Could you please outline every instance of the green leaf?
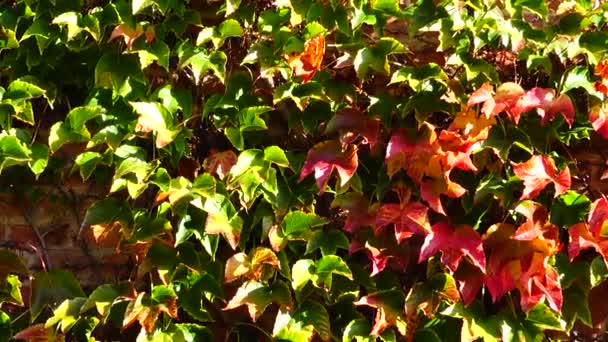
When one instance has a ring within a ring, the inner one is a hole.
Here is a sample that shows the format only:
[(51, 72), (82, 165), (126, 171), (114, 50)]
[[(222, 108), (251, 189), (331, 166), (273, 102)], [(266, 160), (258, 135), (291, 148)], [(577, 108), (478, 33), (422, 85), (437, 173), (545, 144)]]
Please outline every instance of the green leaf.
[(346, 327), (343, 334), (342, 342), (352, 342), (353, 338), (358, 342), (374, 342), (378, 339), (374, 336), (370, 336), (371, 328), (369, 322), (365, 319), (355, 319), (350, 322)]
[(69, 41), (75, 38), (79, 33), (83, 31), (83, 28), (79, 24), (81, 14), (74, 12), (67, 12), (55, 17), (52, 21), (52, 23), (62, 26), (66, 26), (68, 30), (68, 34), (67, 36)]
[(166, 70), (169, 70), (169, 62), (170, 50), (167, 44), (160, 40), (156, 39), (144, 49), (139, 49), (134, 51), (138, 56), (142, 71), (143, 70), (154, 62), (155, 62)]
[(425, 85), (428, 81), (433, 80), (441, 83), (447, 86), (448, 77), (440, 66), (434, 63), (428, 63), (421, 67), (416, 67), (408, 66), (401, 68), (393, 74), (389, 84), (406, 82), (414, 91), (418, 92), (431, 89), (426, 89)]
[(85, 126), (86, 122), (104, 113), (104, 109), (99, 106), (83, 106), (72, 109), (66, 116), (65, 122), (70, 126), (71, 130), (83, 136), (90, 137), (89, 133)]
[[(608, 32), (598, 31), (594, 31), (590, 32), (583, 32), (579, 38), (579, 43), (581, 47), (588, 50), (596, 56), (600, 56), (608, 50)], [(598, 58), (596, 59), (600, 60), (603, 58)]]
[(324, 225), (329, 222), (323, 218), (311, 213), (305, 213), (301, 211), (292, 211), (287, 214), (283, 220), (282, 225), (284, 234), (289, 235), (300, 234), (306, 231), (308, 231), (312, 228), (317, 227)]
[(322, 255), (330, 255), (335, 254), (338, 248), (343, 249), (348, 249), (350, 242), (347, 236), (341, 231), (332, 229), (332, 230), (325, 231), (319, 230), (314, 232), (307, 242), (306, 248), (305, 255), (309, 254), (313, 252), (317, 249), (321, 250)]
[(24, 304), (21, 292), (21, 286), (22, 284), (17, 275), (10, 274), (12, 275), (3, 276), (0, 279), (0, 303), (11, 303), (16, 305), (23, 306)]
[(568, 322), (568, 328), (571, 328), (577, 320), (579, 320), (591, 328), (592, 324), (592, 318), (588, 303), (588, 291), (578, 286), (573, 286), (563, 291), (563, 301), (561, 313), (563, 318)]
[(397, 0), (373, 0), (372, 2), (371, 0), (373, 10), (388, 14), (398, 15), (401, 11), (400, 10), (399, 4)]
[(269, 162), (273, 163), (281, 167), (289, 168), (289, 161), (286, 156), (284, 151), (280, 147), (276, 146), (269, 146), (264, 149), (264, 159)]
[(33, 173), (38, 177), (46, 168), (48, 163), (49, 155), (49, 148), (44, 144), (35, 143), (30, 146), (32, 154), (31, 155), (32, 160), (29, 163), (30, 168)]
[(593, 94), (596, 92), (592, 82), (590, 82), (588, 72), (588, 67), (584, 66), (576, 66), (568, 72), (562, 86), (562, 92), (564, 93), (577, 88), (581, 88), (585, 89), (588, 93)]
[(554, 330), (561, 331), (565, 331), (566, 326), (566, 322), (559, 318), (557, 314), (551, 310), (548, 306), (543, 303), (537, 303), (527, 314), (526, 320), (532, 323), (538, 327), (542, 329)]
[(102, 155), (97, 152), (85, 152), (78, 155), (75, 160), (75, 166), (78, 166), (81, 176), (83, 180), (87, 180), (91, 175), (98, 165), (102, 159)]
[(365, 79), (368, 73), (370, 68), (379, 73), (389, 74), (390, 69), (388, 61), (388, 56), (395, 53), (404, 53), (408, 51), (403, 44), (393, 38), (387, 37), (383, 37), (372, 47), (366, 47), (358, 50), (354, 60), (354, 65), (358, 78)]
[(4, 312), (0, 310), (0, 341), (9, 341), (13, 335), (13, 333), (11, 325), (11, 317), (7, 314)]
[(54, 326), (58, 323), (60, 323), (61, 332), (65, 333), (69, 331), (80, 318), (80, 310), (82, 306), (86, 301), (86, 298), (80, 297), (71, 299), (67, 299), (56, 308), (53, 312), (53, 316), (48, 319), (45, 324), (45, 328), (50, 328)]
[(144, 9), (155, 4), (155, 0), (133, 0), (132, 3), (132, 14), (134, 14), (134, 15), (138, 13)]
[(226, 11), (225, 16), (229, 16), (238, 10), (239, 7), (242, 1), (243, 0), (225, 0)]
[(590, 266), (590, 281), (591, 287), (595, 287), (599, 285), (605, 281), (608, 277), (608, 269), (606, 266), (606, 262), (602, 256), (597, 256), (599, 257), (594, 258)]
[(130, 216), (130, 212), (125, 206), (124, 202), (112, 197), (109, 197), (98, 201), (89, 207), (83, 220), (83, 224), (92, 225), (106, 223), (111, 223), (117, 221), (128, 219)]
[(326, 255), (316, 262), (316, 268), (314, 277), (312, 278), (314, 285), (320, 287), (323, 283), (329, 288), (331, 288), (332, 279), (332, 275), (335, 274), (340, 275), (352, 280), (352, 273), (350, 269), (347, 265), (339, 256), (333, 255)]
[(292, 272), (291, 270), (292, 278), (292, 286), (295, 291), (300, 291), (311, 279), (314, 272), (314, 261), (309, 259), (301, 259), (296, 262), (292, 267)]
[(31, 305), (30, 309), (32, 322), (37, 318), (45, 306), (55, 307), (66, 299), (77, 297), (86, 297), (81, 288), (79, 283), (72, 273), (58, 269), (53, 269), (46, 272), (39, 272), (33, 275), (31, 286), (31, 292), (30, 301)]
[(115, 285), (105, 284), (98, 287), (91, 293), (86, 301), (82, 305), (80, 309), (81, 314), (93, 308), (103, 317), (107, 317), (114, 302), (119, 296), (128, 294), (128, 285)]
[(10, 99), (15, 100), (27, 100), (35, 98), (42, 96), (46, 94), (46, 90), (37, 83), (39, 83), (35, 78), (26, 76), (15, 80), (10, 83), (8, 87), (6, 92), (3, 97), (4, 100)]
[(331, 334), (329, 314), (323, 305), (312, 301), (306, 301), (293, 312), (279, 310), (275, 323), (273, 331), (273, 335), (277, 340), (284, 341), (310, 341), (314, 332), (316, 332), (322, 341), (327, 341), (331, 340)]
[(214, 45), (216, 49), (219, 49), (223, 44), (226, 39), (230, 37), (241, 37), (243, 34), (243, 30), (240, 24), (237, 20), (229, 19), (222, 22), (217, 28), (217, 37), (218, 39), (217, 44), (214, 40)]
[(203, 51), (191, 53), (185, 58), (180, 60), (179, 67), (191, 66), (195, 79), (199, 81), (205, 72), (212, 71), (223, 83), (225, 79), (227, 58), (223, 51), (215, 51), (209, 54)]
[(228, 127), (224, 129), (224, 133), (225, 135), (234, 147), (240, 151), (244, 150), (244, 141), (241, 130), (237, 128), (232, 127)]
[(591, 200), (584, 195), (571, 190), (559, 196), (553, 203), (551, 207), (550, 218), (550, 222), (562, 228), (566, 229), (575, 224), (576, 223), (585, 221), (587, 215), (591, 206)]

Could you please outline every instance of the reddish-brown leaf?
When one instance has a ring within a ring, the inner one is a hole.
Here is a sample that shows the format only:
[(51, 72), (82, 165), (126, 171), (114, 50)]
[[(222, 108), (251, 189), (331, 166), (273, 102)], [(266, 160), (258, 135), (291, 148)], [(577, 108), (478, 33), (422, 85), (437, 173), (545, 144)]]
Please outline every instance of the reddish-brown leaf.
[(343, 228), (346, 232), (355, 233), (361, 226), (372, 226), (375, 222), (376, 213), (375, 213), (377, 205), (370, 205), (369, 201), (361, 194), (357, 192), (351, 192), (340, 195), (335, 198), (331, 205), (332, 209), (338, 207), (346, 211), (347, 215)]
[(232, 150), (228, 150), (220, 152), (214, 151), (216, 150), (211, 150), (210, 155), (205, 159), (203, 163), (203, 167), (205, 171), (211, 174), (215, 174), (221, 180), (223, 180), (229, 172), (231, 168), (235, 165), (238, 159), (236, 155)]
[(330, 176), (334, 169), (336, 169), (340, 178), (342, 187), (348, 182), (355, 172), (358, 165), (357, 145), (350, 145), (344, 150), (339, 142), (331, 140), (316, 144), (308, 153), (300, 174), (299, 181), (301, 181), (313, 172), (321, 194), (323, 193)]
[(518, 177), (524, 181), (524, 190), (521, 199), (529, 199), (538, 195), (548, 184), (553, 183), (555, 187), (555, 197), (567, 191), (570, 187), (571, 182), (570, 171), (567, 165), (562, 171), (558, 171), (552, 158), (544, 155), (534, 155), (526, 162), (513, 165), (513, 171)]
[(368, 117), (363, 112), (353, 108), (339, 110), (327, 124), (325, 134), (330, 134), (334, 132), (340, 132), (340, 140), (342, 144), (346, 145), (354, 142), (359, 135), (363, 138), (362, 143), (369, 144), (371, 149), (374, 149), (376, 145), (380, 128), (380, 122), (379, 118)]
[(426, 237), (420, 251), (419, 262), (424, 261), (438, 252), (442, 253), (441, 260), (452, 272), (456, 271), (460, 263), (461, 259), (465, 256), (469, 257), (470, 261), (483, 272), (485, 272), (486, 260), (480, 235), (471, 226), (460, 226), (455, 228), (445, 222), (441, 222), (433, 225), (431, 232)]
[(568, 125), (571, 126), (574, 119), (575, 113), (574, 105), (568, 95), (562, 94), (556, 98), (554, 89), (535, 87), (524, 94), (510, 110), (511, 117), (514, 122), (518, 124), (521, 113), (536, 109), (537, 113), (542, 119), (542, 123), (545, 124), (552, 121), (557, 113), (561, 113)]
[(122, 24), (118, 25), (114, 28), (108, 41), (111, 41), (118, 37), (122, 36), (127, 47), (131, 49), (133, 44), (140, 36), (145, 34), (147, 43), (151, 43), (155, 37), (155, 32), (153, 26), (148, 26), (144, 32), (144, 30), (140, 23), (134, 28), (130, 27), (126, 24)]

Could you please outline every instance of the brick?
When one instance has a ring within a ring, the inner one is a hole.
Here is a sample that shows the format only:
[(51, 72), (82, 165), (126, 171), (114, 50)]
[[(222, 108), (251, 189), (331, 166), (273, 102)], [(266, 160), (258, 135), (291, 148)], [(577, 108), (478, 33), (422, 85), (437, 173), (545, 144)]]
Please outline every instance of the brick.
[(16, 242), (21, 244), (25, 244), (28, 242), (36, 246), (38, 245), (38, 240), (37, 236), (30, 226), (22, 224), (18, 224), (16, 225), (12, 225), (8, 227), (8, 242)]

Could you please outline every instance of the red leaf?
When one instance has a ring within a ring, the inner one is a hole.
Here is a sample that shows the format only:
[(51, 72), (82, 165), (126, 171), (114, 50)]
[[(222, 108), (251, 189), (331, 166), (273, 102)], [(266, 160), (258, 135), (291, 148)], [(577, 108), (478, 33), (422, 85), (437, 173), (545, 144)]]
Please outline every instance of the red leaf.
[(302, 181), (305, 177), (314, 172), (315, 176), (320, 192), (323, 193), (329, 178), (335, 167), (339, 175), (342, 187), (348, 182), (355, 172), (358, 165), (357, 145), (349, 145), (346, 150), (343, 150), (339, 142), (331, 140), (319, 143), (310, 150), (308, 152), (306, 160), (302, 168), (299, 181)]
[(567, 166), (559, 173), (552, 158), (548, 156), (540, 155), (533, 155), (531, 159), (524, 163), (514, 164), (513, 169), (517, 176), (524, 181), (524, 190), (521, 199), (528, 199), (537, 196), (548, 184), (553, 183), (555, 186), (555, 197), (567, 191), (570, 187), (571, 181), (569, 168)]
[(12, 337), (13, 339), (39, 342), (54, 341), (62, 341), (64, 338), (63, 334), (60, 333), (51, 327), (45, 328), (45, 323), (40, 323), (28, 327), (20, 331)]
[(410, 237), (414, 234), (426, 235), (430, 230), (430, 226), (427, 214), (428, 208), (419, 202), (406, 204), (383, 204), (379, 207), (376, 218), (375, 229), (377, 234), (385, 227), (391, 224), (395, 225), (395, 233), (397, 241), (400, 242)]
[(603, 234), (606, 230), (608, 222), (608, 199), (604, 198), (600, 198), (595, 201), (591, 206), (588, 218), (591, 233), (595, 236), (603, 236), (608, 234)]
[(365, 247), (367, 251), (368, 257), (372, 262), (372, 271), (370, 275), (372, 277), (385, 269), (388, 263), (389, 259), (393, 257), (387, 249), (379, 249), (372, 246), (366, 243)]
[(462, 263), (461, 265), (455, 273), (454, 278), (458, 281), (461, 294), (463, 301), (466, 307), (473, 302), (477, 295), (477, 294), (482, 287), (485, 276), (483, 272), (473, 265), (469, 263)]
[(366, 116), (363, 112), (352, 108), (339, 110), (327, 124), (325, 134), (330, 134), (337, 131), (340, 131), (340, 140), (342, 144), (346, 145), (354, 142), (358, 136), (363, 137), (363, 144), (369, 144), (371, 149), (374, 149), (377, 143), (380, 126), (380, 122), (379, 118), (374, 118)]
[(302, 53), (284, 57), (287, 61), (295, 76), (302, 77), (302, 83), (308, 82), (321, 67), (325, 52), (325, 38), (322, 34), (317, 36), (306, 41), (304, 45), (304, 50)]
[(553, 120), (555, 116), (558, 112), (561, 113), (568, 125), (571, 126), (575, 115), (575, 110), (572, 102), (568, 95), (562, 94), (556, 98), (555, 95), (555, 90), (548, 88), (543, 88), (535, 87), (524, 94), (510, 110), (511, 116), (514, 122), (518, 123), (521, 113), (536, 109), (538, 114), (542, 119), (542, 123), (545, 124)]
[(485, 102), (489, 100), (493, 100), (493, 88), (491, 84), (486, 82), (471, 95), (468, 101), (468, 106), (473, 106), (473, 105)]
[(488, 272), (485, 282), (492, 296), (494, 302), (511, 290), (516, 289), (520, 292), (521, 298), (520, 306), (526, 312), (539, 302), (546, 298), (553, 309), (559, 310), (562, 301), (560, 288), (553, 271), (547, 264), (549, 258), (560, 250), (557, 227), (551, 224), (543, 226), (543, 235), (524, 240), (516, 238), (516, 229), (510, 224), (498, 224), (489, 228), (484, 238), (484, 247), (492, 249), (488, 265)]
[(572, 226), (568, 229), (569, 235), (568, 254), (571, 261), (583, 250), (590, 248), (594, 249), (596, 251), (603, 256), (606, 261), (605, 254), (593, 235), (591, 233), (587, 224), (582, 222), (576, 224)]
[(483, 87), (482, 85), (483, 90), (479, 89), (473, 94), (472, 99), (469, 99), (469, 105), (479, 103), (483, 100), (484, 103), (482, 107), (481, 112), (488, 118), (495, 116), (504, 111), (508, 111), (516, 104), (520, 97), (524, 94), (524, 90), (518, 84), (511, 82), (506, 82), (497, 88), (494, 98), (487, 95), (491, 93), (491, 87), (485, 83)]
[(433, 225), (431, 233), (427, 235), (420, 251), (419, 262), (423, 261), (440, 251), (442, 252), (441, 260), (453, 273), (457, 269), (461, 259), (464, 256), (468, 256), (473, 264), (485, 273), (486, 260), (482, 245), (482, 241), (479, 233), (469, 226), (461, 226), (455, 228), (446, 223), (441, 222)]
[(585, 223), (577, 223), (569, 228), (569, 237), (568, 253), (571, 260), (575, 258), (581, 251), (586, 249), (591, 248), (598, 252), (603, 257), (606, 264), (608, 265), (608, 237), (606, 233), (608, 226), (608, 199), (604, 198), (600, 198), (593, 203), (590, 210), (588, 218), (588, 225)]
[(591, 121), (593, 129), (604, 138), (608, 140), (608, 112), (605, 107), (596, 106), (591, 109), (589, 115), (589, 120)]
[(223, 180), (229, 172), (231, 168), (235, 165), (238, 159), (236, 155), (232, 150), (228, 150), (220, 152), (218, 152), (212, 149), (209, 156), (204, 160), (203, 165), (204, 170), (209, 173), (217, 175), (220, 180)]
[(546, 208), (540, 204), (529, 200), (521, 202), (514, 210), (518, 212), (526, 217), (526, 222), (519, 227), (515, 233), (513, 238), (517, 240), (531, 240), (543, 235), (545, 225), (548, 219), (548, 213)]

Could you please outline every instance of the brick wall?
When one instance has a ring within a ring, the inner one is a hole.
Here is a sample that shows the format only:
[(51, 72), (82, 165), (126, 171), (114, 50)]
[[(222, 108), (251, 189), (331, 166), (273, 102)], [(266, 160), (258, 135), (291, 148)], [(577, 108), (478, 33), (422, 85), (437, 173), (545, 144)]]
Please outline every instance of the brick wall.
[(44, 260), (48, 261), (47, 267), (66, 269), (74, 273), (83, 287), (91, 288), (103, 283), (112, 283), (129, 278), (130, 256), (120, 253), (117, 249), (120, 236), (119, 227), (111, 226), (93, 226), (83, 230), (79, 237), (80, 226), (87, 207), (102, 195), (94, 190), (91, 183), (84, 183), (76, 176), (68, 178), (62, 186), (34, 185), (34, 195), (11, 192), (0, 192), (0, 247), (6, 247), (18, 253), (32, 272), (44, 270)]

